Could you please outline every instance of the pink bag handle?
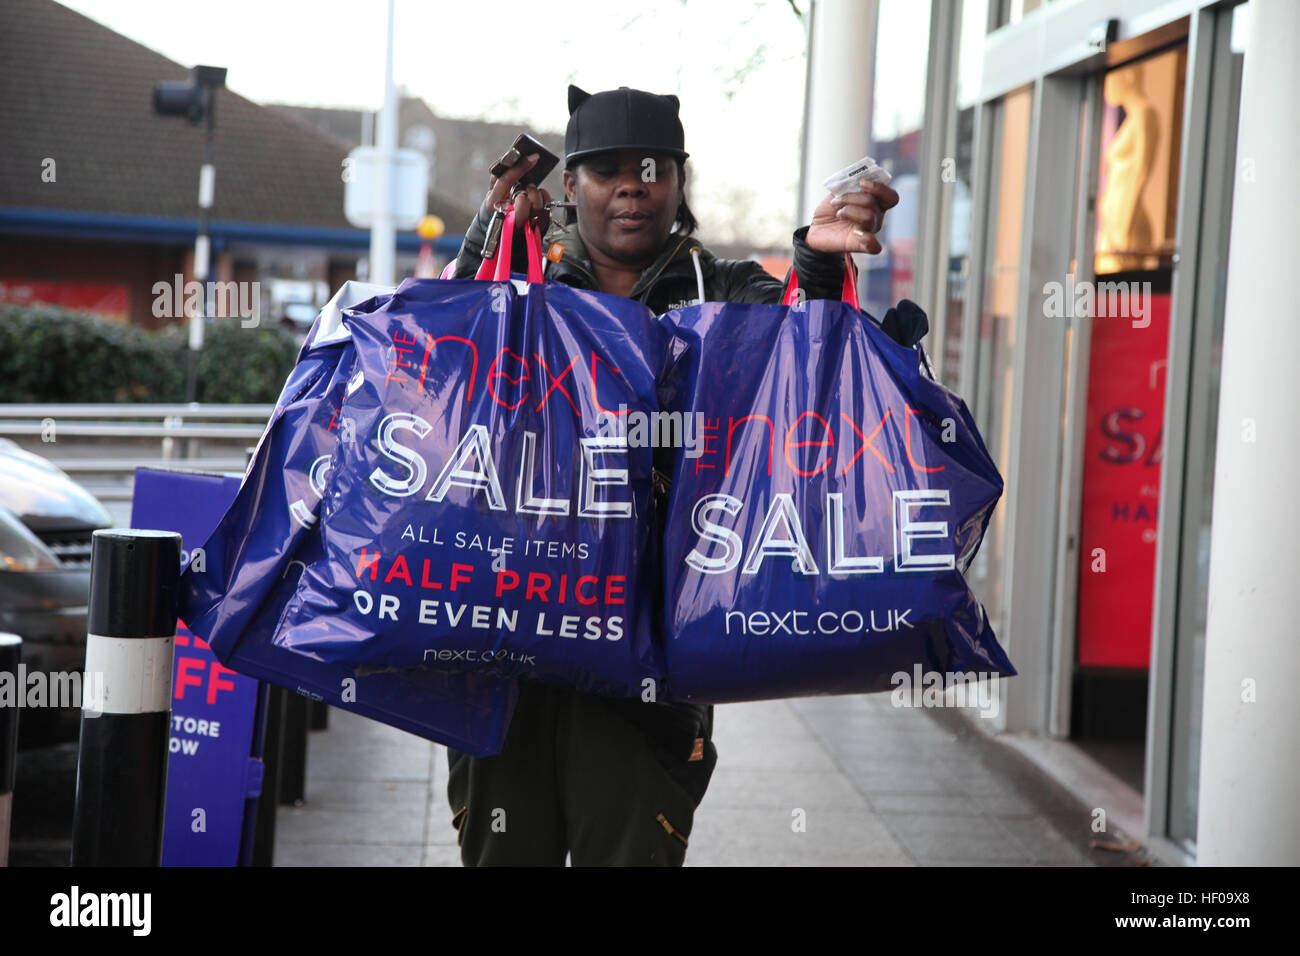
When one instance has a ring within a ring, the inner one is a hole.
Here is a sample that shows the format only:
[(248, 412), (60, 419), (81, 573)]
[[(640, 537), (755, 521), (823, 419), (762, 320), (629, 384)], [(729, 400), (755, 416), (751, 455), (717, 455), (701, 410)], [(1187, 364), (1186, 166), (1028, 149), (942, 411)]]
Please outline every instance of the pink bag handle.
[[(860, 309), (856, 284), (856, 269), (849, 252), (844, 253), (845, 264), (844, 277), (841, 296), (843, 302), (855, 308)], [(787, 306), (794, 305), (797, 300), (799, 288), (795, 272), (792, 266), (790, 276), (781, 304)]]
[[(513, 208), (505, 214), (496, 254), (492, 258), (483, 260), (474, 278), (481, 280), (506, 281), (510, 275), (513, 234), (515, 222), (515, 212)], [(544, 281), (541, 260), (541, 237), (535, 223), (528, 222), (525, 229), (525, 244), (527, 251), (527, 282), (532, 283), (540, 283)]]

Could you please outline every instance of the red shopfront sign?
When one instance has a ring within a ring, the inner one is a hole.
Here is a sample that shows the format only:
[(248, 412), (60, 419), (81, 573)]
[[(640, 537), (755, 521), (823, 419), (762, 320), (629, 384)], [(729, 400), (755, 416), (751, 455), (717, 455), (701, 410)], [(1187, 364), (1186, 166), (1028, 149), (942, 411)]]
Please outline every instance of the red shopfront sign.
[(128, 313), (128, 293), (126, 285), (76, 282), (36, 281), (0, 278), (0, 303), (25, 305), (38, 303), (59, 306), (64, 308), (87, 311), (113, 319), (126, 320)]
[(1098, 294), (1091, 339), (1082, 497), (1077, 628), (1077, 664), (1082, 667), (1145, 668), (1149, 666), (1161, 459), (1170, 299), (1168, 294), (1143, 294), (1145, 313), (1141, 318), (1107, 316), (1115, 304)]

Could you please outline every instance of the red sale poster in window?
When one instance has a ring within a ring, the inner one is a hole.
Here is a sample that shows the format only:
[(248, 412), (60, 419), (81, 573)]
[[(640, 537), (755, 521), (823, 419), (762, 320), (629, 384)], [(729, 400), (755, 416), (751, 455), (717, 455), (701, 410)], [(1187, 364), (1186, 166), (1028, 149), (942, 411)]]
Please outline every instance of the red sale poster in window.
[(1091, 341), (1082, 493), (1077, 632), (1077, 664), (1082, 667), (1145, 668), (1149, 665), (1169, 319), (1169, 294), (1150, 294), (1150, 283), (1098, 282)]

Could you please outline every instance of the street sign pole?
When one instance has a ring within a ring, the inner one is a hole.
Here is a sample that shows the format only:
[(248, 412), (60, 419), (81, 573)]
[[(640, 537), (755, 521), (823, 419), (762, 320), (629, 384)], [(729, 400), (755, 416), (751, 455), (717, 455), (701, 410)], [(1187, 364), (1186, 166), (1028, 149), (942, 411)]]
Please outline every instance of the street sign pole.
[(396, 284), (395, 267), (395, 231), (393, 201), (393, 162), (397, 139), (397, 93), (394, 81), (394, 54), (395, 0), (389, 0), (385, 65), (385, 92), (377, 130), (378, 164), (375, 186), (374, 218), (371, 230), (369, 282), (389, 286)]
[(194, 264), (195, 279), (202, 284), (203, 294), (199, 299), (204, 305), (190, 317), (186, 396), (186, 402), (195, 402), (197, 394), (197, 358), (204, 342), (205, 316), (211, 314), (212, 304), (209, 300), (211, 285), (210, 222), (214, 194), (215, 170), (213, 155), (215, 100), (215, 89), (206, 111), (206, 127), (204, 145), (204, 157), (200, 172), (199, 191), (199, 221), (195, 245)]

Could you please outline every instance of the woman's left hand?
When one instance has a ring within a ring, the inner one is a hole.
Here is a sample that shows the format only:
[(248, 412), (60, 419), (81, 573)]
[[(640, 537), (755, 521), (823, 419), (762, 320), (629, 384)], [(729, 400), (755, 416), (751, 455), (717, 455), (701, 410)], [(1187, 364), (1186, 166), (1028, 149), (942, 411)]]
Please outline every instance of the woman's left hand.
[(871, 254), (881, 253), (883, 247), (876, 237), (883, 225), (885, 212), (899, 202), (899, 194), (886, 185), (861, 179), (864, 191), (851, 193), (838, 197), (828, 194), (815, 211), (805, 239), (809, 247), (817, 251), (829, 253), (856, 252)]

